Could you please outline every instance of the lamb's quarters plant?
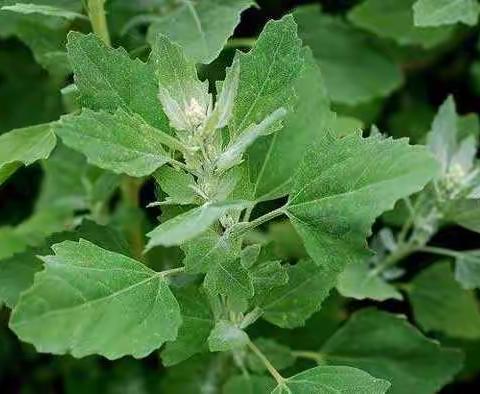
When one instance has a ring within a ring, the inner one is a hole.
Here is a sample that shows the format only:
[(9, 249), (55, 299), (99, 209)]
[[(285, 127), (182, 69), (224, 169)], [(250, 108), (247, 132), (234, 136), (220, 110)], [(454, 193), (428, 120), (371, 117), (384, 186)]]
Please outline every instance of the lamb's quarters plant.
[[(472, 348), (464, 344), (480, 341), (480, 313), (476, 291), (480, 286), (480, 249), (443, 247), (436, 236), (452, 226), (480, 233), (480, 170), (476, 157), (480, 127), (476, 114), (459, 115), (452, 95), (441, 104), (427, 134), (431, 107), (411, 92), (412, 72), (427, 67), (462, 40), (479, 16), (476, 1), (362, 0), (340, 15), (332, 15), (328, 7), (301, 6), (279, 18), (267, 21), (256, 38), (232, 36), (244, 10), (256, 5), (250, 0), (153, 0), (134, 2), (119, 0), (0, 0), (0, 37), (19, 37), (31, 50), (36, 61), (50, 72), (34, 83), (44, 91), (60, 91), (65, 113), (60, 113), (57, 100), (44, 114), (28, 99), (23, 110), (30, 116), (0, 136), (0, 186), (5, 190), (26, 175), (40, 185), (34, 202), (18, 219), (0, 222), (0, 304), (11, 334), (34, 347), (36, 353), (74, 356), (55, 358), (69, 391), (90, 386), (92, 392), (271, 394), (357, 393), (434, 394), (454, 380), (464, 367), (476, 371)], [(412, 135), (417, 143), (383, 134), (371, 121), (376, 113), (402, 107), (379, 126), (418, 125), (418, 130), (391, 131), (397, 136)], [(101, 371), (105, 361), (95, 355), (109, 360), (109, 372)], [(369, 308), (355, 301), (369, 299)], [(149, 357), (148, 366), (136, 360)]]

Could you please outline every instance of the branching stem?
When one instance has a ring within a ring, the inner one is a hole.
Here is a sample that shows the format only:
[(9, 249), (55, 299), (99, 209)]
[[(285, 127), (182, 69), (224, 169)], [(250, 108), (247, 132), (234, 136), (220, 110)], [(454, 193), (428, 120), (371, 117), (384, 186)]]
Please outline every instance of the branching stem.
[(255, 344), (251, 341), (249, 341), (248, 345), (249, 347), (263, 363), (269, 372), (274, 378), (279, 386), (283, 386), (284, 385), (286, 380), (275, 368), (268, 359)]
[(111, 44), (110, 36), (106, 19), (106, 15), (104, 6), (105, 4), (105, 0), (87, 0), (88, 7), (87, 11), (92, 27), (92, 29), (99, 38), (108, 46), (112, 45)]

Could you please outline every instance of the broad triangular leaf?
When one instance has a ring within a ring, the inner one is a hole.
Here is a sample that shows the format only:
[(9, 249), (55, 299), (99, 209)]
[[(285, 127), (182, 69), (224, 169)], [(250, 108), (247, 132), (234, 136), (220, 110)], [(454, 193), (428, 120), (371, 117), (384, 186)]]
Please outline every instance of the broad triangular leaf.
[(181, 322), (180, 308), (161, 273), (155, 272), (133, 259), (101, 248), (82, 239), (78, 242), (66, 241), (52, 247), (56, 255), (43, 257), (46, 269), (36, 276), (33, 286), (22, 295), (11, 316), (10, 327), (22, 340), (34, 344), (38, 351), (60, 354), (70, 353), (76, 357), (81, 357), (92, 354), (100, 354), (112, 360), (127, 355), (143, 358), (165, 342), (175, 339)]
[(363, 138), (356, 133), (337, 140), (332, 137), (323, 139), (321, 143), (307, 153), (296, 175), (286, 212), (305, 244), (306, 249), (314, 261), (325, 270), (339, 274), (347, 264), (355, 263), (368, 256), (366, 240), (375, 219), (384, 212), (392, 208), (397, 200), (420, 190), (437, 173), (437, 164), (424, 147), (408, 145), (406, 140), (383, 139), (379, 137)]
[(357, 313), (325, 343), (320, 352), (322, 360), (332, 365), (346, 365), (361, 369), (377, 377), (390, 381), (392, 385), (389, 394), (430, 394), (437, 391), (444, 385), (449, 382), (461, 367), (463, 358), (461, 352), (451, 349), (442, 348), (439, 343), (426, 338), (404, 318), (371, 309), (366, 309)]

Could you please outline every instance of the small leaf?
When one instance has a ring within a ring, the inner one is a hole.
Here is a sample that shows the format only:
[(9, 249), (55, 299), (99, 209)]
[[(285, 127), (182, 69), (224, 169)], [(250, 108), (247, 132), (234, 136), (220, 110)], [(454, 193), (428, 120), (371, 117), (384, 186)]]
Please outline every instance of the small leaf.
[(171, 159), (161, 145), (161, 138), (157, 134), (157, 130), (148, 125), (138, 116), (131, 116), (121, 108), (113, 114), (104, 111), (96, 112), (85, 108), (80, 115), (69, 115), (62, 117), (55, 127), (55, 131), (66, 145), (84, 154), (90, 163), (102, 168), (118, 173), (125, 173), (134, 177), (148, 176)]
[(85, 240), (77, 242), (65, 241), (52, 247), (56, 255), (43, 257), (46, 269), (36, 276), (33, 286), (22, 295), (11, 316), (10, 327), (22, 340), (34, 344), (38, 351), (59, 354), (71, 353), (74, 357), (82, 357), (92, 354), (99, 354), (111, 359), (116, 359), (126, 355), (132, 355), (137, 358), (144, 357), (167, 341), (175, 339), (181, 322), (180, 308), (161, 273), (155, 272), (138, 262), (122, 255), (103, 249)]
[(196, 194), (192, 188), (196, 183), (192, 175), (189, 174), (180, 169), (173, 168), (168, 166), (163, 166), (154, 173), (153, 175), (157, 183), (161, 188), (168, 195), (167, 200), (163, 203), (184, 205), (193, 204), (196, 202)]
[(416, 26), (435, 26), (448, 25), (458, 23), (462, 23), (473, 26), (477, 23), (480, 7), (476, 0), (419, 0), (413, 5), (414, 15), (414, 21)]
[(38, 160), (45, 159), (49, 157), (56, 144), (56, 138), (52, 130), (52, 124), (45, 124), (13, 130), (0, 136), (0, 185), (22, 165), (28, 166)]
[(228, 351), (245, 347), (249, 343), (249, 338), (247, 334), (242, 330), (229, 321), (222, 320), (217, 322), (214, 328), (211, 332), (208, 341), (209, 347), (211, 352), (224, 351)]
[(305, 371), (288, 378), (284, 383), (271, 392), (274, 394), (300, 394), (323, 393), (367, 394), (383, 394), (387, 392), (390, 386), (389, 382), (385, 380), (375, 378), (362, 370), (350, 367), (336, 366), (320, 366)]
[(282, 118), (286, 115), (287, 111), (283, 108), (279, 108), (274, 112), (266, 117), (264, 120), (257, 124), (252, 125), (246, 128), (219, 156), (216, 163), (218, 169), (222, 170), (226, 170), (241, 163), (243, 155), (247, 149), (249, 147), (261, 136), (270, 134), (276, 130), (278, 130), (278, 125)]
[(449, 262), (436, 263), (415, 277), (411, 284), (409, 295), (413, 308), (415, 319), (423, 330), (427, 332), (432, 331), (444, 333), (451, 337), (473, 339), (480, 337), (480, 311), (474, 293), (462, 289), (455, 280), (451, 271)]
[(328, 294), (330, 290), (334, 285), (335, 281), (331, 274), (319, 267), (310, 260), (304, 260), (294, 265), (287, 268), (288, 277), (288, 281), (285, 285), (274, 288), (266, 294), (263, 299), (259, 300), (259, 305), (264, 312), (263, 317), (268, 321), (282, 328), (293, 328), (304, 325), (306, 320), (315, 312), (320, 309), (321, 304)]
[(390, 381), (392, 386), (388, 394), (430, 394), (439, 391), (441, 387), (450, 381), (462, 366), (463, 355), (458, 350), (442, 348), (438, 342), (430, 340), (424, 336), (404, 318), (372, 309), (365, 309), (356, 313), (323, 345), (320, 355), (325, 362), (332, 365), (345, 365), (361, 369), (375, 376)]
[(374, 269), (369, 269), (368, 263), (365, 261), (354, 264), (348, 265), (338, 278), (337, 289), (343, 296), (350, 297), (361, 300), (368, 298), (378, 301), (383, 301), (389, 299), (393, 299), (402, 300), (403, 298), (401, 293), (392, 285), (387, 282), (377, 274), (374, 273)]
[(160, 33), (165, 35), (183, 47), (187, 55), (197, 62), (210, 63), (217, 57), (229, 37), (240, 20), (240, 13), (255, 3), (251, 0), (204, 0), (197, 2), (188, 0), (181, 3), (173, 12), (162, 17), (155, 18), (148, 32), (149, 39), (156, 36)]
[(168, 246), (179, 245), (187, 241), (192, 239), (206, 231), (209, 227), (225, 214), (231, 210), (241, 210), (248, 206), (247, 202), (239, 201), (232, 201), (230, 202), (210, 202), (179, 215), (159, 225), (147, 235), (150, 239), (147, 246), (147, 250), (159, 245)]

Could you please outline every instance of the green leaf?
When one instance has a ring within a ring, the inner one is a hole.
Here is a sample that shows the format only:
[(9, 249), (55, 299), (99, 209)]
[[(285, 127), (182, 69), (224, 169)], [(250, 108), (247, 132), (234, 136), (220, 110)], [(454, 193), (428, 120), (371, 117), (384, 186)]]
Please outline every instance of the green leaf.
[[(129, 254), (128, 246), (125, 240), (116, 232), (109, 227), (101, 226), (89, 221), (84, 221), (80, 227), (74, 232), (63, 232), (52, 235), (45, 240), (41, 238), (41, 245), (38, 241), (39, 246), (26, 248), (26, 245), (19, 253), (0, 261), (0, 302), (4, 302), (8, 307), (13, 308), (17, 302), (20, 294), (31, 286), (34, 280), (35, 273), (41, 270), (42, 266), (41, 261), (37, 256), (51, 253), (50, 245), (67, 240), (78, 240), (80, 237), (86, 239), (104, 248), (127, 255)], [(42, 230), (45, 232), (45, 225)], [(50, 234), (45, 233), (44, 237)]]
[(299, 77), (295, 82), (295, 92), (298, 97), (297, 103), (293, 110), (288, 113), (283, 122), (283, 128), (278, 132), (258, 140), (248, 151), (248, 161), (251, 181), (254, 185), (254, 196), (256, 200), (274, 199), (288, 193), (293, 174), (304, 155), (305, 149), (315, 141), (324, 136), (324, 131), (328, 123), (333, 119), (334, 115), (329, 108), (329, 102), (323, 80), (323, 76), (309, 49), (304, 51), (305, 64)]
[(462, 23), (473, 26), (477, 23), (480, 7), (476, 0), (419, 0), (413, 5), (414, 17), (415, 26), (435, 26), (448, 25), (458, 23)]
[(257, 124), (280, 107), (288, 107), (295, 97), (293, 85), (302, 68), (301, 43), (297, 36), (297, 28), (292, 16), (288, 15), (281, 20), (268, 22), (251, 51), (247, 53), (236, 52), (240, 63), (240, 75), (239, 84), (231, 121), (229, 125), (230, 136), (236, 136), (253, 124)]
[(222, 394), (263, 394), (271, 392), (275, 387), (275, 383), (273, 379), (269, 377), (265, 376), (247, 375), (235, 375), (237, 376), (230, 377), (223, 387)]
[(219, 170), (225, 170), (238, 165), (242, 162), (242, 158), (245, 152), (259, 137), (271, 134), (273, 132), (279, 130), (275, 125), (279, 123), (285, 116), (287, 112), (285, 108), (281, 107), (268, 116), (262, 121), (260, 123), (251, 125), (244, 130), (232, 143), (228, 145), (225, 149), (219, 156), (217, 160), (216, 165)]
[(379, 137), (363, 138), (356, 133), (337, 140), (331, 136), (307, 153), (296, 175), (286, 212), (304, 242), (307, 251), (314, 261), (326, 271), (326, 275), (338, 274), (349, 264), (357, 263), (370, 255), (365, 246), (373, 221), (385, 211), (392, 209), (396, 201), (420, 190), (437, 173), (437, 164), (424, 147), (408, 145), (406, 140), (383, 139)]
[(59, 354), (70, 353), (76, 357), (81, 357), (92, 354), (100, 354), (112, 360), (127, 355), (132, 355), (137, 358), (144, 357), (167, 341), (175, 339), (181, 320), (180, 308), (162, 274), (151, 270), (133, 259), (101, 248), (82, 239), (78, 242), (66, 241), (53, 246), (55, 256), (42, 257), (46, 267), (44, 271), (36, 275), (33, 286), (22, 295), (11, 316), (10, 327), (22, 340), (34, 344), (38, 351)]
[(49, 16), (64, 18), (69, 20), (73, 20), (78, 18), (88, 20), (86, 16), (82, 14), (58, 7), (47, 5), (17, 3), (13, 5), (0, 7), (0, 11), (10, 11), (19, 13), (24, 14), (39, 14)]
[(201, 63), (210, 63), (217, 57), (229, 37), (240, 20), (240, 14), (255, 3), (251, 0), (205, 0), (198, 2), (188, 0), (183, 2), (172, 12), (161, 17), (155, 18), (148, 32), (149, 39), (161, 33), (169, 37), (169, 39), (183, 47), (186, 53), (191, 59)]
[(320, 309), (321, 304), (328, 294), (330, 289), (334, 286), (334, 279), (330, 273), (322, 269), (310, 260), (303, 260), (296, 264), (287, 268), (288, 277), (288, 281), (285, 285), (274, 288), (269, 292), (265, 296), (261, 301), (260, 306), (264, 312), (263, 317), (268, 321), (282, 328), (293, 328), (304, 325), (306, 320), (315, 312)]
[(322, 347), (320, 355), (325, 362), (332, 365), (345, 365), (361, 369), (377, 377), (390, 381), (392, 385), (389, 394), (430, 394), (434, 392), (438, 392), (440, 388), (450, 381), (461, 368), (463, 358), (461, 352), (452, 349), (442, 348), (439, 343), (426, 338), (404, 318), (371, 309), (365, 309), (354, 314), (345, 325), (336, 332)]
[(240, 299), (249, 298), (253, 297), (254, 293), (254, 289), (253, 280), (248, 270), (243, 267), (239, 259), (234, 255), (227, 252), (219, 255), (220, 259), (210, 261), (210, 267), (205, 278), (204, 286), (210, 294), (214, 295), (221, 294), (233, 298), (236, 302)]
[(431, 331), (444, 333), (451, 337), (458, 338), (474, 339), (480, 337), (480, 310), (474, 293), (463, 289), (455, 280), (448, 261), (434, 264), (415, 277), (410, 286), (409, 295), (413, 308), (415, 319), (425, 332)]
[(55, 127), (55, 131), (66, 145), (84, 154), (89, 162), (99, 167), (118, 173), (125, 173), (134, 177), (148, 176), (161, 166), (168, 162), (170, 158), (163, 148), (156, 130), (147, 124), (138, 116), (130, 115), (122, 109), (118, 109), (113, 115), (105, 111), (97, 112), (85, 108), (80, 115), (69, 115), (62, 117)]
[(451, 208), (448, 213), (447, 219), (467, 229), (475, 232), (480, 233), (480, 199), (462, 199), (456, 201)]
[(7, 258), (15, 254), (23, 251), (27, 247), (27, 243), (21, 235), (16, 233), (15, 228), (5, 226), (0, 228), (0, 260)]
[(379, 301), (383, 301), (389, 299), (403, 300), (402, 294), (392, 285), (387, 282), (373, 271), (369, 266), (367, 261), (362, 261), (355, 264), (348, 265), (338, 278), (337, 289), (343, 296), (362, 300), (367, 298)]
[(460, 252), (456, 259), (455, 266), (455, 279), (461, 284), (464, 289), (469, 289), (480, 288), (480, 250), (473, 250), (465, 252)]
[(330, 97), (334, 102), (353, 105), (369, 101), (374, 98), (387, 96), (402, 84), (402, 76), (399, 69), (390, 58), (376, 48), (371, 42), (371, 38), (362, 34), (362, 32), (353, 28), (340, 19), (319, 13), (319, 8), (315, 6), (305, 6), (297, 9), (294, 14), (299, 27), (299, 34), (305, 44), (310, 46), (323, 74)]
[(348, 13), (348, 18), (352, 23), (358, 27), (366, 30), (384, 38), (389, 38), (402, 45), (419, 45), (425, 48), (431, 48), (447, 40), (451, 35), (453, 29), (445, 28), (424, 28), (415, 26), (414, 22), (412, 6), (416, 0), (366, 0), (355, 7)]
[(142, 62), (138, 59), (132, 60), (123, 48), (115, 49), (108, 48), (93, 34), (85, 35), (75, 32), (69, 32), (67, 43), (68, 56), (74, 71), (75, 83), (78, 89), (82, 106), (96, 111), (101, 110), (112, 112), (120, 108), (129, 113), (135, 113), (139, 115), (150, 125), (166, 132), (169, 131), (168, 122), (157, 97), (158, 91), (158, 84), (151, 66)]
[(249, 341), (249, 337), (245, 332), (229, 321), (222, 320), (216, 323), (208, 338), (208, 343), (210, 351), (214, 352), (221, 351), (228, 351), (245, 347)]
[[(280, 370), (290, 367), (296, 363), (296, 357), (292, 355), (292, 350), (288, 347), (268, 338), (257, 338), (254, 342), (258, 349), (264, 354), (274, 367), (275, 369)], [(247, 366), (253, 371), (259, 373), (266, 373), (266, 366), (261, 362), (256, 354), (250, 352), (247, 356)]]
[(195, 65), (191, 60), (186, 57), (182, 47), (173, 43), (165, 35), (159, 34), (154, 39), (152, 43), (152, 51), (149, 61), (154, 67), (158, 82), (160, 86), (158, 97), (170, 121), (170, 125), (177, 130), (185, 130), (192, 131), (202, 124), (207, 117), (212, 105), (212, 99), (208, 91), (208, 82), (202, 82), (198, 79)]
[(254, 303), (257, 304), (262, 304), (265, 297), (267, 297), (273, 288), (285, 285), (289, 280), (287, 268), (278, 261), (264, 261), (256, 264), (249, 269), (252, 278), (255, 296)]
[(206, 296), (202, 293), (194, 286), (190, 286), (183, 288), (173, 289), (173, 292), (180, 306), (183, 322), (179, 329), (177, 339), (173, 342), (168, 342), (161, 354), (162, 359), (164, 366), (169, 366), (177, 364), (189, 358), (195, 354), (208, 350), (207, 343), (207, 339), (214, 325), (213, 317)]
[(52, 130), (52, 124), (44, 124), (13, 130), (0, 136), (0, 185), (7, 179), (22, 165), (27, 166), (39, 160), (48, 158), (56, 143), (56, 138)]
[(162, 203), (185, 205), (197, 203), (197, 197), (192, 187), (192, 186), (196, 186), (196, 182), (191, 174), (187, 173), (180, 169), (169, 167), (171, 166), (164, 166), (156, 171), (153, 175), (157, 183), (168, 196), (166, 200)]
[(147, 245), (147, 250), (159, 245), (168, 246), (179, 245), (196, 237), (204, 232), (221, 217), (231, 210), (243, 210), (248, 204), (242, 201), (232, 201), (230, 202), (209, 202), (199, 207), (188, 211), (162, 223), (149, 233), (147, 235), (150, 239)]
[(452, 96), (449, 96), (440, 107), (433, 121), (431, 130), (427, 137), (427, 145), (441, 164), (443, 172), (446, 172), (452, 158), (457, 147), (457, 139), (458, 127), (457, 129), (458, 116), (456, 110), (455, 103)]
[(305, 371), (288, 378), (284, 383), (271, 392), (274, 394), (300, 394), (323, 393), (368, 394), (382, 394), (387, 392), (391, 384), (387, 380), (378, 379), (359, 369), (341, 366), (320, 366)]

